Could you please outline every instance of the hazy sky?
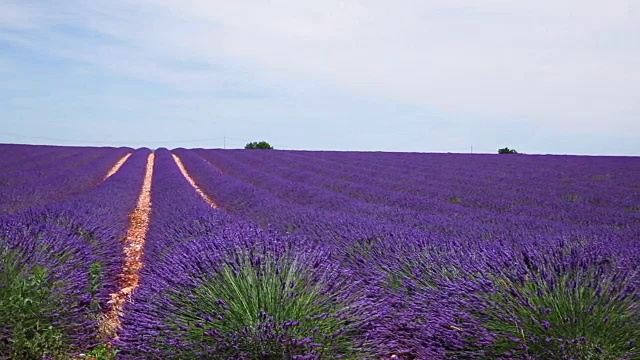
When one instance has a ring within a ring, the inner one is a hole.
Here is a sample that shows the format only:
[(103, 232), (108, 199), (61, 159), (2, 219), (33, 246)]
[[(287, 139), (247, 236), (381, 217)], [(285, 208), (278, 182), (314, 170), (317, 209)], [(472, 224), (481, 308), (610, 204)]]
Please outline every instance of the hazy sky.
[(313, 149), (418, 151), (470, 151), (493, 152), (506, 145), (525, 153), (614, 154), (640, 155), (640, 0), (547, 0), (335, 1), (95, 0), (0, 0), (0, 142), (78, 145), (117, 145), (159, 147), (222, 147), (226, 135), (226, 147), (242, 147), (246, 141), (267, 140), (278, 148)]

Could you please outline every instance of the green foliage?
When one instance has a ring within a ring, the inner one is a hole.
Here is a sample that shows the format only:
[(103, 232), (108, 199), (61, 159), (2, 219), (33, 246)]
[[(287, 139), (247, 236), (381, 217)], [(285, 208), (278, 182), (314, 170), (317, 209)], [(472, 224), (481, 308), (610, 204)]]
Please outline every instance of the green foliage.
[(261, 142), (252, 142), (248, 143), (245, 145), (245, 149), (274, 149), (268, 142), (264, 141), (259, 141)]
[(100, 302), (97, 297), (98, 292), (102, 285), (102, 265), (99, 261), (94, 263), (92, 263), (89, 269), (89, 287), (88, 292), (91, 296), (91, 302), (90, 307), (92, 311), (99, 312), (101, 309)]
[(38, 265), (28, 269), (19, 263), (17, 255), (5, 248), (0, 250), (0, 329), (6, 337), (0, 345), (0, 357), (7, 356), (12, 359), (64, 358), (67, 346), (63, 331), (54, 325), (54, 320), (51, 315), (57, 313), (64, 317), (64, 310), (61, 314), (61, 301), (52, 292), (63, 284), (59, 282), (50, 282), (47, 269)]
[(506, 147), (498, 150), (498, 154), (517, 154), (518, 152), (514, 149), (510, 149), (507, 147)]
[(82, 358), (85, 358), (93, 360), (115, 360), (117, 357), (118, 350), (113, 347), (106, 344), (101, 344), (93, 349), (93, 350), (84, 355)]
[[(174, 326), (188, 328), (188, 338), (196, 350), (198, 345), (215, 347), (218, 358), (248, 357), (254, 359), (288, 359), (312, 351), (324, 358), (362, 359), (362, 354), (352, 340), (351, 321), (348, 316), (343, 316), (348, 307), (335, 292), (327, 291), (328, 284), (311, 279), (310, 271), (293, 257), (277, 259), (269, 255), (258, 259), (247, 257), (235, 264), (222, 266), (215, 276), (193, 290), (189, 301), (176, 315), (178, 321)], [(344, 293), (351, 290), (341, 286), (337, 291)]]
[[(564, 275), (553, 285), (541, 277), (533, 277), (524, 282), (516, 281), (504, 276), (497, 276), (494, 281), (501, 290), (493, 294), (493, 304), (487, 327), (496, 333), (501, 335), (489, 351), (493, 351), (495, 356), (507, 353), (525, 358), (530, 355), (546, 359), (596, 359), (601, 360), (626, 358), (629, 354), (638, 352), (637, 342), (640, 337), (639, 315), (637, 311), (637, 304), (632, 296), (626, 296), (614, 290), (614, 278), (599, 282), (595, 268), (587, 272), (571, 272)], [(632, 288), (634, 284), (630, 282), (622, 287)]]

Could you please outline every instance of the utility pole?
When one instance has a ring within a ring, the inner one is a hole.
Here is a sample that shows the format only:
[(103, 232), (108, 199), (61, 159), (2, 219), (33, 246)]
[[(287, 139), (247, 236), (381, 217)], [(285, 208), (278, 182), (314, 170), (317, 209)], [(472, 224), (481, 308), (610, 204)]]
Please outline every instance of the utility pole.
[(471, 145), (471, 154), (473, 154), (473, 145)]
[(226, 149), (226, 136), (224, 136), (223, 139), (223, 149)]

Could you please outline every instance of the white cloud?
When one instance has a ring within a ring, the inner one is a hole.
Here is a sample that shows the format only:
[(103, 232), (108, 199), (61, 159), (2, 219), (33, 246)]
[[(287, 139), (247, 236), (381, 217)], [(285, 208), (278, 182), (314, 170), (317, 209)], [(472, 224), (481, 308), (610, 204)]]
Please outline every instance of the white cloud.
[[(421, 104), (445, 112), (467, 116), (511, 118), (565, 131), (618, 132), (639, 131), (640, 57), (640, 17), (638, 1), (633, 0), (613, 0), (606, 2), (591, 0), (538, 1), (474, 0), (431, 1), (303, 1), (118, 0), (100, 3), (74, 1), (56, 2), (49, 6), (0, 5), (5, 15), (0, 18), (0, 28), (29, 29), (36, 27), (42, 29), (35, 38), (30, 31), (4, 34), (4, 39), (25, 44), (123, 75), (164, 83), (185, 90), (240, 89), (254, 83), (286, 84), (288, 80), (298, 82), (311, 81), (358, 95), (405, 103)], [(56, 27), (62, 24), (78, 26), (104, 36), (89, 39), (60, 32)]]

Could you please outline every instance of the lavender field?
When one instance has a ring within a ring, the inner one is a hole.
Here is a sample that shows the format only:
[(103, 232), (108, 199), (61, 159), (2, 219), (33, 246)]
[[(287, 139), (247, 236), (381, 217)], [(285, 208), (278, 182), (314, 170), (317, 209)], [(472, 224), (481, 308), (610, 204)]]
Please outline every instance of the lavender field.
[(640, 157), (622, 157), (249, 150), (92, 148), (19, 145), (0, 146), (0, 359), (611, 359), (640, 359)]

